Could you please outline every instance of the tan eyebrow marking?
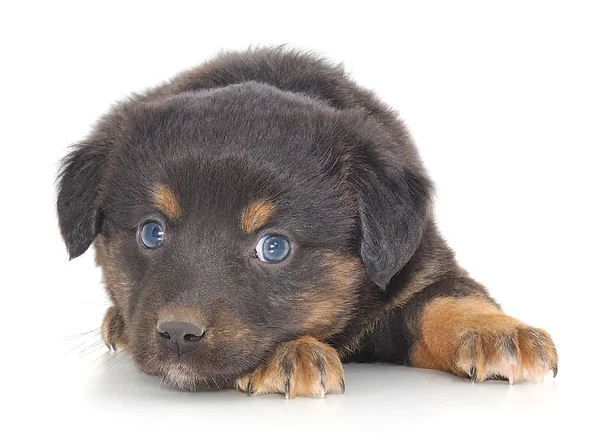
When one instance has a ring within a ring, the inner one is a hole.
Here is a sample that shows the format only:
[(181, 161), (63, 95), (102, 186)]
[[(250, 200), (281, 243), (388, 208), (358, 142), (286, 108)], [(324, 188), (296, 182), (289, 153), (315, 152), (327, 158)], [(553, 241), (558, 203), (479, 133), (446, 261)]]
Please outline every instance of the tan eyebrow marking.
[(276, 207), (274, 203), (268, 200), (262, 199), (251, 202), (243, 211), (240, 220), (240, 226), (242, 230), (248, 233), (255, 231), (264, 226), (268, 221), (272, 215)]
[(169, 219), (174, 221), (181, 217), (181, 209), (176, 197), (172, 189), (166, 185), (160, 184), (155, 187), (153, 191), (154, 201), (157, 206), (167, 217)]

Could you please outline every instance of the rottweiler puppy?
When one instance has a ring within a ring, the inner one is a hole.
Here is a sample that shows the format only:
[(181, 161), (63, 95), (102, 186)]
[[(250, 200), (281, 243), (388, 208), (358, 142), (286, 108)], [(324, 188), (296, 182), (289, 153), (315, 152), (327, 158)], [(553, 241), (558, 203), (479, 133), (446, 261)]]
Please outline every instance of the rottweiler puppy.
[(80, 256), (93, 244), (112, 303), (101, 327), (106, 345), (129, 350), (141, 372), (162, 376), (170, 385), (192, 390), (205, 386), (234, 387), (249, 394), (281, 393), (287, 397), (318, 396), (346, 390), (342, 362), (385, 362), (446, 371), (478, 382), (497, 377), (513, 382), (542, 380), (548, 370), (557, 373), (557, 352), (548, 333), (504, 314), (485, 289), (457, 265), (452, 251), (437, 231), (431, 209), (432, 185), (406, 128), (388, 106), (349, 79), (342, 68), (309, 53), (282, 48), (263, 48), (222, 54), (160, 86), (121, 101), (99, 120), (91, 134), (63, 159), (58, 178), (57, 210), (60, 230), (71, 258)]

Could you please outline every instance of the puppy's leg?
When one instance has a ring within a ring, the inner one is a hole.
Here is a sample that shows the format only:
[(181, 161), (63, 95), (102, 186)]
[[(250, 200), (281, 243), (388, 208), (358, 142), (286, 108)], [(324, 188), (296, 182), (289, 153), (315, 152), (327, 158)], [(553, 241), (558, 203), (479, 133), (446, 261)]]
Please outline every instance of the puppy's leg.
[(319, 341), (313, 337), (305, 336), (298, 339), (280, 344), (265, 363), (250, 374), (236, 381), (236, 388), (249, 394), (260, 394), (279, 393), (284, 394), (286, 398), (293, 398), (297, 396), (312, 396), (321, 397), (330, 392), (339, 392), (343, 393), (345, 388), (343, 367), (338, 354), (332, 347)]
[(124, 336), (124, 321), (116, 306), (112, 306), (106, 311), (101, 328), (101, 336), (106, 345), (113, 350), (120, 348), (124, 348), (126, 344)]
[(407, 319), (413, 313), (412, 326), (416, 337), (412, 344), (409, 355), (410, 364), (417, 367), (443, 370), (452, 372), (460, 376), (470, 377), (474, 381), (482, 381), (492, 378), (506, 378), (510, 383), (524, 381), (542, 381), (546, 373), (551, 369), (556, 376), (558, 363), (556, 348), (549, 334), (544, 330), (532, 327), (503, 313), (492, 301), (483, 295), (476, 294), (459, 297), (441, 294), (438, 287), (435, 295), (421, 297), (418, 303), (409, 304), (407, 311)]

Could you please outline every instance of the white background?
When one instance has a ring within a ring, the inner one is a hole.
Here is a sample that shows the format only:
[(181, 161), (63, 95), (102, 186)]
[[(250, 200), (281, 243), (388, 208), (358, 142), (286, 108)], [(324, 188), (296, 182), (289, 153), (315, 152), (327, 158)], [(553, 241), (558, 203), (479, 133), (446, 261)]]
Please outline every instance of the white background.
[[(452, 446), (537, 445), (569, 442), (576, 446), (598, 445), (598, 283), (598, 165), (600, 109), (600, 15), (595, 2), (442, 2), (247, 2), (210, 6), (199, 3), (107, 2), (4, 2), (0, 8), (0, 63), (2, 263), (2, 333), (5, 344), (1, 358), (0, 445), (130, 446), (214, 446), (236, 441), (246, 445), (351, 444), (386, 442), (386, 446), (441, 443)], [(475, 385), (446, 374), (392, 366), (347, 366), (347, 395), (287, 401), (278, 396), (249, 398), (234, 391), (193, 394), (172, 391), (137, 373), (125, 354), (107, 355), (97, 332), (107, 301), (91, 251), (69, 263), (58, 232), (54, 208), (54, 178), (58, 160), (71, 144), (84, 137), (94, 121), (113, 102), (132, 92), (158, 83), (224, 49), (241, 49), (253, 44), (283, 44), (314, 50), (344, 64), (359, 83), (373, 89), (400, 112), (419, 146), (426, 165), (437, 186), (437, 214), (440, 227), (462, 263), (502, 303), (506, 311), (524, 321), (547, 329), (554, 337), (560, 355), (559, 376), (541, 384), (511, 386), (498, 381)]]

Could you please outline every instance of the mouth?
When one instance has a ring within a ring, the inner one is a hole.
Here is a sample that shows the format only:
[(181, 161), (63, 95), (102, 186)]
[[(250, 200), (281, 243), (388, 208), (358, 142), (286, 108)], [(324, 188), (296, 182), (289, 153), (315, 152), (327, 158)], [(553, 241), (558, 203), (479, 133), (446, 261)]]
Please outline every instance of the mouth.
[(186, 364), (179, 362), (175, 362), (165, 367), (161, 375), (163, 383), (174, 389), (186, 391), (212, 390), (229, 388), (234, 383), (232, 379), (221, 374), (214, 374), (202, 373)]
[(189, 391), (196, 391), (200, 389), (205, 389), (220, 388), (223, 386), (214, 378), (208, 378), (203, 375), (199, 375), (193, 368), (181, 363), (175, 363), (165, 368), (166, 369), (162, 376), (163, 382), (172, 388)]

